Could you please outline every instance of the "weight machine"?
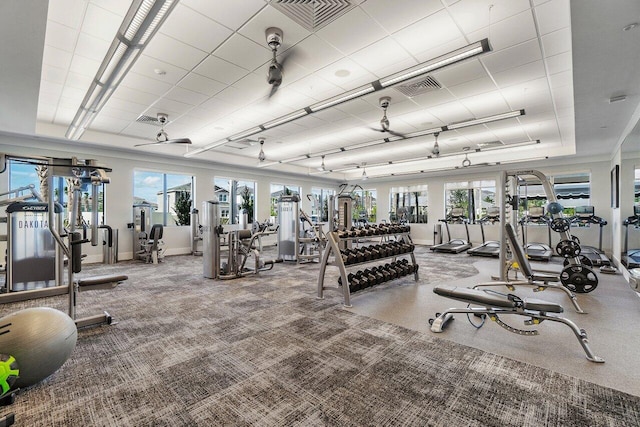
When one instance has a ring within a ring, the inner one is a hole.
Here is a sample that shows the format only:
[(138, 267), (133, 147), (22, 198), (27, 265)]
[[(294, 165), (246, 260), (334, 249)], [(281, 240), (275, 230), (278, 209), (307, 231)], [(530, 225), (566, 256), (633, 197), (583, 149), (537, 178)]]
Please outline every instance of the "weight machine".
[[(259, 239), (264, 236), (273, 234), (272, 230), (254, 233), (250, 230), (236, 230), (225, 232), (220, 222), (219, 204), (217, 200), (204, 201), (202, 205), (203, 217), (201, 227), (203, 238), (203, 274), (205, 278), (218, 279), (233, 279), (253, 274), (257, 274), (261, 271), (271, 270), (276, 263), (280, 263), (284, 260), (279, 259), (264, 261), (260, 259), (260, 252), (256, 246)], [(222, 237), (226, 234), (227, 247), (226, 261), (221, 263), (222, 255)]]
[[(561, 239), (555, 248), (557, 254), (565, 258), (566, 265), (558, 276), (563, 286), (572, 292), (585, 293), (593, 291), (598, 286), (598, 278), (591, 268), (581, 263), (580, 256), (581, 249), (579, 243), (573, 240), (569, 232), (570, 228), (570, 221), (562, 215), (562, 207), (557, 201), (555, 193), (549, 181), (542, 172), (535, 170), (519, 170), (517, 171), (503, 171), (501, 175), (501, 185), (503, 189), (503, 202), (500, 206), (501, 212), (501, 220), (503, 224), (511, 223), (512, 227), (516, 228), (517, 216), (513, 211), (517, 212), (519, 201), (517, 194), (517, 183), (520, 176), (527, 175), (535, 176), (542, 183), (548, 202), (548, 210), (550, 215), (549, 224), (550, 228), (559, 234)], [(499, 280), (504, 282), (508, 281), (509, 270), (514, 266), (514, 261), (508, 258), (505, 231), (502, 227), (500, 235), (500, 265)]]
[(138, 259), (150, 263), (156, 264), (164, 258), (165, 251), (162, 239), (163, 235), (163, 228), (162, 224), (152, 224), (152, 211), (154, 207), (147, 203), (133, 204), (133, 215), (134, 221), (133, 226), (134, 240), (133, 253), (134, 259)]
[[(40, 157), (36, 158), (15, 156), (3, 156), (6, 162), (7, 157), (28, 163), (43, 166), (43, 180), (46, 184), (47, 204), (46, 209), (36, 204), (38, 211), (47, 213), (46, 225), (57, 246), (68, 260), (66, 285), (60, 280), (59, 286), (15, 292), (0, 295), (0, 302), (7, 303), (55, 295), (68, 294), (68, 314), (75, 322), (78, 328), (107, 324), (112, 324), (112, 317), (106, 312), (101, 314), (77, 320), (76, 311), (78, 293), (82, 291), (113, 288), (129, 278), (125, 275), (109, 275), (78, 279), (75, 278), (75, 274), (81, 272), (81, 244), (91, 242), (92, 246), (98, 246), (98, 186), (109, 183), (110, 179), (106, 174), (110, 169), (99, 166), (95, 160), (87, 160), (51, 158)], [(61, 224), (60, 215), (56, 220), (56, 204), (52, 196), (53, 192), (54, 176), (68, 178), (69, 192), (69, 209), (70, 215), (69, 230), (65, 230)], [(77, 215), (81, 191), (91, 186), (92, 203), (90, 227), (91, 227), (91, 238), (87, 239), (85, 227), (82, 233), (75, 230), (79, 223)]]

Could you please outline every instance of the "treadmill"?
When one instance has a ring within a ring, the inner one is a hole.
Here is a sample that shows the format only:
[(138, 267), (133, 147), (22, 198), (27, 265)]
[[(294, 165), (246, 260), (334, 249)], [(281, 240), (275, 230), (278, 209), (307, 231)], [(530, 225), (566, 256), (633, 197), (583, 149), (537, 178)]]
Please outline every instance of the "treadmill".
[(493, 206), (488, 208), (487, 209), (487, 214), (478, 220), (479, 225), (480, 223), (483, 242), (482, 245), (467, 250), (467, 254), (474, 256), (495, 257), (499, 257), (500, 251), (500, 245), (499, 241), (486, 241), (484, 229), (485, 224), (499, 224), (500, 220), (500, 211), (499, 207)]
[[(522, 229), (523, 241), (523, 246), (528, 259), (536, 261), (549, 261), (553, 255), (553, 251), (550, 246), (551, 242), (551, 231), (549, 225), (550, 219), (545, 215), (544, 206), (529, 207), (529, 214), (522, 217), (520, 224)], [(526, 227), (531, 224), (539, 226), (539, 225), (543, 225), (547, 227), (549, 244), (547, 244), (536, 242), (527, 243), (526, 232)]]
[[(608, 225), (607, 221), (602, 218), (595, 215), (595, 210), (593, 206), (576, 206), (574, 216), (570, 218), (570, 225), (576, 225), (589, 226), (593, 224), (599, 226), (599, 236), (598, 247), (580, 245), (581, 250), (580, 257), (584, 256), (589, 259), (593, 266), (598, 266), (604, 272), (612, 268), (612, 264), (609, 258), (607, 257), (602, 249), (602, 235), (604, 226)], [(603, 269), (602, 267), (609, 267), (609, 269)]]
[[(464, 214), (464, 210), (461, 208), (452, 208), (450, 212), (445, 219), (440, 219), (440, 221), (444, 223), (447, 231), (447, 235), (450, 239), (448, 242), (432, 246), (430, 249), (436, 252), (440, 252), (453, 253), (457, 254), (471, 248), (471, 244), (469, 242), (468, 218)], [(452, 240), (449, 225), (450, 224), (464, 224), (466, 232), (467, 240), (456, 238)]]
[(631, 227), (635, 229), (640, 228), (640, 205), (634, 205), (634, 215), (627, 218), (623, 223), (626, 230), (625, 232), (624, 253), (622, 254), (621, 261), (624, 266), (629, 270), (636, 268), (640, 268), (640, 249), (628, 249), (628, 240), (629, 230)]

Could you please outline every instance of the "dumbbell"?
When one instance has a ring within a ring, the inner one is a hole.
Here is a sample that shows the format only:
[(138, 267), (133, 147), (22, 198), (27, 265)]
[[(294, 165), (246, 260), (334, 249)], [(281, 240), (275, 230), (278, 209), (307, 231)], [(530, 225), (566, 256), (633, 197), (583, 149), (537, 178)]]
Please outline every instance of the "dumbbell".
[(373, 273), (371, 269), (365, 269), (363, 273), (364, 277), (366, 277), (368, 280), (368, 287), (372, 286), (376, 284), (377, 278), (375, 274)]

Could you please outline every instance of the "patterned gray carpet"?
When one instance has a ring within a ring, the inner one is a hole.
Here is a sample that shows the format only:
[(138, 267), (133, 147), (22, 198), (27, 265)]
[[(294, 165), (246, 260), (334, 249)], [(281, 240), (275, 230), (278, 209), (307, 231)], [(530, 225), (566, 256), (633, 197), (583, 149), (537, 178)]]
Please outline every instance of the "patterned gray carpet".
[[(108, 311), (120, 322), (113, 326), (81, 331), (75, 351), (65, 365), (49, 379), (21, 393), (13, 406), (0, 409), (0, 415), (15, 412), (17, 426), (239, 426), (251, 425), (350, 426), (408, 425), (426, 426), (640, 426), (640, 398), (435, 337), (344, 311), (338, 293), (329, 291), (325, 300), (315, 300), (318, 265), (278, 265), (271, 271), (238, 280), (215, 281), (202, 278), (202, 258), (170, 257), (157, 266), (131, 262), (85, 267), (82, 276), (110, 273), (128, 273), (130, 280), (114, 290), (80, 293), (79, 316)], [(418, 247), (421, 281), (417, 284), (409, 276), (383, 286), (416, 286), (429, 282), (446, 283), (454, 278), (476, 274), (472, 266)], [(52, 306), (66, 311), (64, 296), (0, 307), (0, 316), (28, 306)], [(335, 283), (337, 270), (330, 267), (328, 282)], [(382, 288), (367, 291), (385, 293)]]

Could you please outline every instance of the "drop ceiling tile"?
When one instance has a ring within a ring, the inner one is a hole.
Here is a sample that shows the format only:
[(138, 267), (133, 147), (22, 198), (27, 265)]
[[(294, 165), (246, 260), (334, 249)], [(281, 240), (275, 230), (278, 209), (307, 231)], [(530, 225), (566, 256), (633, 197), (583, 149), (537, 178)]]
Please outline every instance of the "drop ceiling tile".
[(348, 55), (369, 45), (383, 38), (386, 34), (385, 30), (375, 21), (368, 16), (359, 8), (354, 8), (336, 20), (330, 23), (316, 32), (316, 34), (344, 54)]
[(37, 120), (44, 122), (53, 122), (55, 115), (56, 105), (52, 105), (44, 103), (39, 103), (37, 111)]
[(346, 91), (353, 89), (362, 85), (377, 80), (376, 76), (363, 68), (349, 58), (343, 58), (316, 72), (313, 75), (323, 79)]
[(208, 53), (177, 40), (159, 32), (154, 37), (144, 51), (144, 55), (157, 59), (183, 69), (187, 70), (191, 70), (208, 56)]
[(224, 89), (227, 85), (200, 75), (194, 73), (190, 73), (178, 83), (178, 86), (187, 89), (209, 96), (212, 96)]
[(44, 94), (48, 94), (56, 97), (56, 98), (60, 96), (62, 92), (64, 86), (62, 84), (45, 81), (42, 81), (40, 85), (40, 95)]
[(48, 90), (41, 87), (38, 100), (40, 109), (40, 105), (49, 105), (55, 108), (58, 103), (62, 90), (61, 88), (58, 94), (50, 89)]
[(448, 88), (451, 93), (455, 96), (459, 98), (467, 97), (489, 92), (493, 91), (497, 89), (495, 84), (491, 78), (487, 77), (482, 77), (482, 78), (467, 82), (459, 85), (453, 86)]
[(210, 56), (198, 66), (194, 70), (194, 72), (205, 77), (207, 77), (223, 83), (230, 85), (237, 81), (250, 72), (238, 66), (228, 62), (215, 56)]
[(102, 62), (110, 46), (111, 42), (93, 36), (86, 33), (80, 33), (78, 39), (74, 54), (78, 55), (97, 61)]
[(112, 12), (100, 7), (93, 3), (88, 4), (81, 31), (89, 35), (111, 42), (114, 38), (123, 20), (122, 17)]
[[(470, 43), (463, 37), (459, 37), (451, 41), (443, 43), (437, 46), (433, 46), (428, 49), (414, 54), (416, 58), (420, 63), (429, 61), (456, 50), (466, 46)], [(462, 61), (466, 63), (466, 60)], [(479, 39), (474, 40), (478, 41)]]
[(209, 53), (213, 51), (226, 39), (232, 34), (231, 30), (193, 10), (179, 3), (168, 17), (160, 30), (160, 32), (196, 48)]
[[(151, 57), (144, 54), (142, 54), (137, 60), (130, 71), (138, 74), (144, 76), (161, 81), (170, 85), (174, 85), (184, 77), (188, 72), (187, 70)], [(162, 70), (165, 74), (158, 74), (157, 70)]]
[(215, 50), (214, 55), (217, 57), (250, 71), (254, 70), (261, 65), (271, 60), (272, 55), (269, 49), (264, 45), (260, 45), (239, 34), (234, 34)]
[(446, 10), (436, 13), (421, 20), (394, 34), (393, 38), (411, 54), (417, 54), (434, 48), (462, 37), (459, 29)]
[(53, 21), (49, 21), (47, 24), (46, 35), (46, 44), (71, 53), (75, 47), (78, 32), (70, 28)]
[(549, 77), (552, 89), (554, 91), (564, 86), (571, 86), (572, 88), (573, 82), (573, 76), (571, 71), (565, 71), (550, 75)]
[(387, 0), (369, 0), (361, 4), (361, 8), (370, 16), (374, 19), (389, 33), (393, 33), (413, 23), (442, 9), (443, 6), (439, 0), (397, 0), (390, 2)]
[(571, 52), (565, 52), (557, 55), (552, 56), (545, 59), (547, 65), (548, 71), (550, 75), (565, 71), (572, 71), (572, 57)]
[(102, 8), (107, 10), (115, 14), (124, 18), (131, 5), (131, 0), (110, 0), (107, 2), (100, 0), (89, 0), (98, 5)]
[(293, 61), (309, 70), (315, 70), (323, 68), (343, 58), (343, 54), (325, 41), (313, 33), (299, 43), (292, 49), (288, 60)]
[(469, 34), (479, 30), (479, 29), (493, 25), (512, 16), (529, 9), (530, 5), (528, 0), (514, 0), (504, 1), (484, 0), (462, 0), (449, 8), (449, 12), (465, 34)]
[(127, 125), (121, 132), (121, 134), (142, 138), (148, 141), (155, 141), (155, 136), (157, 128), (144, 123), (136, 122), (132, 122)]
[(201, 104), (209, 98), (209, 96), (180, 87), (176, 86), (171, 89), (165, 96), (165, 98), (176, 101), (179, 101), (193, 106)]
[[(387, 70), (395, 64), (405, 62), (406, 64), (405, 68), (418, 64), (393, 38), (385, 38), (366, 47), (350, 55), (349, 57), (359, 65), (381, 78), (393, 73), (391, 72), (385, 73), (380, 71)], [(399, 71), (402, 69), (397, 69), (394, 71)]]
[[(159, 112), (163, 112), (168, 114), (172, 117), (177, 118), (182, 115), (186, 113), (193, 108), (193, 106), (182, 102), (176, 101), (163, 97), (156, 102), (151, 108), (152, 111)], [(150, 114), (153, 116), (156, 114)]]
[(434, 106), (443, 104), (448, 103), (454, 100), (455, 98), (452, 93), (445, 89), (438, 90), (432, 91), (425, 94), (413, 97), (412, 99), (415, 103), (421, 107), (425, 108), (429, 108)]
[(562, 53), (571, 51), (571, 33), (569, 28), (565, 28), (555, 32), (547, 34), (541, 37), (545, 57), (552, 56)]
[(49, 45), (45, 45), (43, 53), (43, 64), (50, 65), (66, 69), (70, 66), (72, 58), (72, 54), (68, 51), (57, 48)]
[[(131, 71), (124, 77), (120, 87), (127, 87), (158, 96), (162, 96), (172, 88), (172, 85)], [(118, 88), (115, 93), (119, 92), (120, 88)]]
[(214, 1), (208, 0), (183, 0), (181, 3), (188, 7), (193, 9), (209, 18), (214, 20), (221, 24), (233, 29), (241, 27), (245, 22), (259, 11), (267, 6), (263, 0), (243, 0), (241, 3), (236, 0), (218, 0)]
[[(113, 99), (119, 99), (128, 101), (147, 106), (155, 102), (162, 93), (156, 94), (137, 89), (137, 77), (134, 75), (130, 75), (124, 78), (122, 83), (114, 92), (109, 102)], [(129, 88), (128, 83), (133, 86)], [(163, 86), (168, 90), (170, 89), (166, 86)], [(128, 79), (132, 79), (130, 84)]]
[(464, 62), (447, 67), (439, 71), (433, 73), (433, 77), (443, 86), (449, 87), (457, 85), (481, 78), (486, 76), (487, 74), (484, 68), (479, 61), (480, 60), (475, 58)]
[(79, 31), (88, 2), (84, 0), (60, 0), (49, 3), (47, 14), (47, 19), (75, 30)]
[(476, 117), (484, 117), (509, 111), (511, 110), (499, 91), (493, 91), (495, 92), (485, 93), (480, 95), (467, 97), (460, 99), (461, 103)]
[(129, 122), (135, 121), (140, 114), (133, 112), (129, 111), (121, 110), (110, 105), (106, 105), (100, 112), (97, 117), (104, 117), (125, 120)]
[(94, 79), (85, 75), (79, 74), (73, 72), (69, 72), (66, 78), (65, 85), (86, 91), (88, 90)]
[(94, 78), (96, 73), (99, 68), (101, 62), (94, 60), (78, 55), (74, 55), (70, 66), (69, 70), (79, 74)]
[(482, 56), (479, 59), (487, 68), (489, 72), (493, 74), (497, 73), (542, 59), (542, 55), (539, 44), (537, 39), (525, 42), (521, 44), (497, 51), (492, 52)]
[(448, 103), (435, 106), (430, 108), (429, 112), (438, 120), (444, 123), (449, 124), (457, 122), (469, 120), (474, 118), (473, 114), (469, 111), (458, 101)]
[(66, 73), (67, 75), (66, 69), (64, 69), (49, 65), (42, 65), (42, 79), (49, 82), (53, 83), (64, 84), (66, 77)]
[(133, 102), (127, 99), (120, 99), (112, 96), (108, 102), (107, 107), (111, 107), (122, 111), (126, 111), (135, 114), (134, 120), (140, 115), (148, 108), (148, 104), (144, 105), (139, 103)]
[(571, 22), (570, 5), (568, 0), (554, 0), (543, 4), (535, 8), (535, 12), (537, 20), (539, 32), (543, 35), (565, 28), (570, 26)]
[(72, 121), (77, 111), (77, 104), (75, 108), (67, 107), (63, 107), (61, 106), (57, 109), (53, 123), (66, 126)]
[(524, 81), (535, 80), (546, 76), (546, 72), (542, 61), (537, 61), (525, 65), (510, 69), (506, 71), (494, 74), (494, 79), (500, 88), (506, 87), (524, 82)]
[[(518, 14), (499, 22), (495, 23), (489, 30), (488, 36), (492, 47), (496, 51), (520, 44), (526, 41), (536, 38), (537, 34), (531, 10), (526, 11)], [(477, 40), (477, 33), (471, 33), (471, 38)]]
[(343, 93), (343, 90), (319, 77), (313, 75), (302, 78), (291, 84), (288, 87), (311, 98), (316, 101), (320, 101), (331, 97)]

